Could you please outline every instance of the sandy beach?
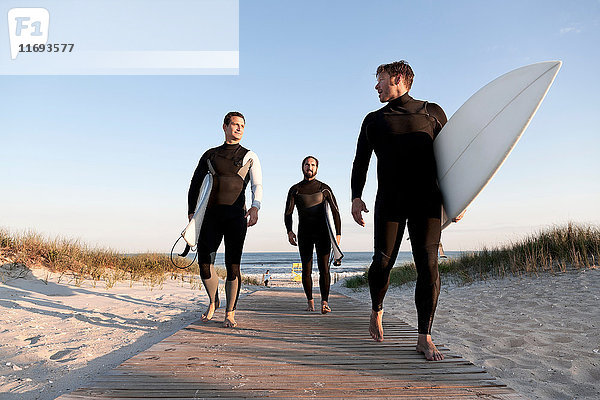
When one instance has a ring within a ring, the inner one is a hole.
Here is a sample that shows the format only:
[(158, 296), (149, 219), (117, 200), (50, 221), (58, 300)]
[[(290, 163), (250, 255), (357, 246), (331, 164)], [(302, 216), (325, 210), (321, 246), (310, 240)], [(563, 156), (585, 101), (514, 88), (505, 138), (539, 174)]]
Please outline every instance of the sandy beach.
[[(51, 399), (76, 388), (199, 318), (207, 299), (197, 282), (167, 280), (162, 286), (152, 288), (140, 282), (121, 282), (107, 290), (103, 282), (95, 284), (87, 280), (79, 285), (40, 269), (19, 278), (3, 276), (4, 283), (0, 283), (0, 312), (3, 316), (0, 328), (0, 399)], [(600, 378), (600, 340), (598, 334), (600, 323), (600, 268), (551, 276), (512, 278), (474, 283), (466, 286), (444, 285), (434, 327), (434, 339), (492, 374), (528, 398), (537, 399), (600, 398), (597, 382)], [(386, 313), (393, 313), (413, 325), (416, 319), (413, 300), (413, 286), (390, 289), (385, 304)], [(369, 312), (368, 291), (346, 289), (338, 282), (333, 289), (358, 300), (357, 312)], [(242, 293), (265, 288), (246, 286)]]
[(207, 303), (204, 290), (198, 290), (198, 280), (187, 282), (168, 280), (160, 287), (151, 287), (141, 282), (120, 282), (108, 290), (103, 282), (85, 281), (78, 286), (72, 278), (52, 274), (42, 269), (35, 269), (22, 278), (9, 278), (4, 270), (3, 277), (4, 283), (0, 283), (0, 312), (2, 316), (0, 327), (0, 399), (53, 399), (64, 393), (77, 388), (97, 375), (114, 367), (199, 318)]
[[(534, 399), (600, 399), (600, 334), (600, 268), (553, 275), (545, 275), (538, 277), (515, 277), (478, 282), (463, 286), (443, 283), (433, 328), (432, 336), (435, 342), (443, 344), (453, 352), (480, 366), (527, 398)], [(416, 326), (416, 312), (414, 304), (414, 285), (390, 289), (384, 303), (384, 312), (398, 316), (412, 326)], [(369, 311), (369, 295), (367, 289), (356, 291), (336, 285), (336, 291), (365, 302), (365, 312)]]

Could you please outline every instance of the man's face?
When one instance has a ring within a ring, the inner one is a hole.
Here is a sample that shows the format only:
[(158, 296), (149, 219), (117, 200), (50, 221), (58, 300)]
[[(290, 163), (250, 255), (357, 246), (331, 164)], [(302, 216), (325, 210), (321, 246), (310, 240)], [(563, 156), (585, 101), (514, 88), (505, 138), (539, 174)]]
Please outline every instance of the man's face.
[(243, 118), (236, 116), (232, 116), (229, 125), (223, 125), (223, 129), (225, 133), (225, 141), (230, 144), (234, 144), (240, 142), (244, 133), (244, 128), (245, 124)]
[(303, 172), (304, 176), (307, 180), (311, 180), (316, 176), (317, 172), (317, 165), (316, 160), (312, 158), (308, 158), (305, 162), (303, 166)]
[(392, 77), (386, 72), (381, 72), (377, 77), (378, 81), (374, 89), (378, 92), (380, 102), (384, 103), (392, 100), (401, 96), (407, 92), (403, 79), (400, 76)]

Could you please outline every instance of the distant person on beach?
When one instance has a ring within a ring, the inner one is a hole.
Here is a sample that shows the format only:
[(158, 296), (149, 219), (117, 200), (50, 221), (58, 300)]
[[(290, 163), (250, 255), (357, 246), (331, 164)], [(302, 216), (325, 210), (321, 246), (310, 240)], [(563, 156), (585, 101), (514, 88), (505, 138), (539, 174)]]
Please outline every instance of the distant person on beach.
[[(330, 282), (329, 260), (331, 248), (331, 243), (326, 221), (325, 200), (329, 204), (334, 221), (337, 243), (339, 244), (341, 236), (341, 222), (336, 200), (330, 187), (326, 184), (315, 179), (319, 162), (314, 156), (308, 156), (301, 162), (304, 179), (291, 187), (287, 197), (284, 216), (284, 221), (290, 245), (298, 246), (302, 265), (302, 282), (308, 304), (307, 311), (315, 311), (314, 300), (312, 294), (312, 271), (313, 249), (316, 248), (317, 260), (319, 271), (319, 284), (321, 296), (321, 313), (325, 314), (331, 311), (328, 301)], [(292, 231), (292, 216), (295, 205), (298, 212), (298, 236)]]
[(268, 269), (267, 269), (263, 277), (263, 280), (265, 287), (268, 287), (271, 277)]
[[(214, 181), (197, 246), (201, 277), (210, 301), (208, 309), (202, 316), (202, 321), (209, 321), (220, 304), (218, 293), (219, 280), (214, 267), (216, 253), (223, 238), (225, 243), (225, 264), (227, 272), (225, 287), (227, 304), (224, 327), (236, 327), (235, 312), (241, 285), (240, 263), (247, 227), (257, 224), (262, 198), (262, 175), (260, 163), (256, 154), (240, 145), (245, 126), (245, 118), (240, 112), (228, 112), (224, 118), (223, 129), (226, 141), (220, 146), (207, 150), (202, 156), (192, 178), (188, 194), (188, 215), (190, 220), (193, 215), (203, 179), (209, 171), (213, 174)], [(246, 211), (245, 192), (248, 183), (251, 183), (252, 201), (250, 209)]]
[(378, 187), (375, 205), (374, 228), (374, 256), (368, 275), (372, 305), (369, 332), (376, 341), (383, 341), (383, 302), (389, 283), (389, 276), (396, 259), (406, 224), (409, 232), (413, 256), (418, 273), (415, 296), (418, 319), (418, 332), (417, 351), (423, 353), (427, 360), (440, 360), (444, 358), (431, 340), (431, 329), (440, 289), (440, 280), (438, 272), (438, 249), (441, 232), (441, 194), (437, 184), (436, 167), (433, 150), (433, 141), (447, 121), (444, 111), (436, 104), (414, 99), (408, 94), (413, 81), (414, 74), (408, 63), (401, 61), (378, 66), (376, 73), (377, 81), (375, 89), (378, 93), (380, 102), (388, 104), (378, 110), (370, 113), (364, 118), (358, 139), (351, 177), (352, 203), (352, 216), (360, 226), (366, 226), (361, 213), (368, 211), (362, 197), (371, 156), (374, 151), (377, 158), (377, 177)]

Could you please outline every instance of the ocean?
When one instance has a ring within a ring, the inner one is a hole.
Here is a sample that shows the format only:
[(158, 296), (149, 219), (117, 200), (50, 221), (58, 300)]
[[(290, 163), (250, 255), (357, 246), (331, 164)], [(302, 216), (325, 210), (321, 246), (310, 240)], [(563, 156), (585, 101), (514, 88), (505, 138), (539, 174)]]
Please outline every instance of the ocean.
[[(298, 252), (254, 252), (252, 253), (244, 253), (241, 262), (241, 271), (243, 275), (254, 276), (260, 276), (268, 269), (274, 278), (281, 278), (290, 276), (293, 263), (300, 263), (300, 258)], [(372, 252), (345, 252), (340, 266), (335, 266), (331, 265), (330, 270), (331, 274), (337, 274), (342, 276), (362, 273), (370, 265), (373, 254)], [(396, 262), (396, 266), (407, 262), (413, 262), (412, 253), (408, 251), (399, 252)], [(224, 253), (218, 253), (216, 258), (215, 265), (224, 267)], [(446, 251), (447, 258), (455, 258), (460, 256), (463, 252), (455, 251)], [(318, 272), (318, 268), (316, 264), (316, 253), (313, 257), (313, 274)]]

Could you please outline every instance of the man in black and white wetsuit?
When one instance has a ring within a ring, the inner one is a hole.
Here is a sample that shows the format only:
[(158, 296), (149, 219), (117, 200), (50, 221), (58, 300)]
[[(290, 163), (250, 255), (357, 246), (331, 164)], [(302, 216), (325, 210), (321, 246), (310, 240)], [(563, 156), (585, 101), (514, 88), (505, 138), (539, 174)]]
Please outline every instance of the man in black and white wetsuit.
[[(262, 174), (259, 159), (255, 153), (241, 146), (240, 142), (244, 133), (245, 119), (240, 112), (229, 112), (224, 119), (223, 130), (225, 134), (225, 142), (220, 146), (208, 150), (203, 154), (193, 175), (188, 194), (188, 216), (190, 220), (193, 215), (203, 179), (209, 171), (213, 174), (213, 183), (197, 246), (201, 277), (210, 301), (208, 309), (202, 316), (203, 322), (212, 319), (214, 312), (219, 306), (218, 286), (219, 280), (214, 267), (216, 253), (223, 238), (225, 243), (225, 263), (227, 271), (225, 286), (227, 304), (224, 327), (236, 327), (235, 311), (241, 284), (240, 263), (247, 227), (257, 224), (262, 198)], [(249, 182), (251, 186), (252, 202), (250, 209), (246, 211), (245, 191)]]
[(379, 95), (380, 102), (387, 103), (384, 107), (367, 115), (364, 119), (358, 139), (351, 180), (353, 218), (359, 225), (364, 226), (362, 212), (369, 212), (361, 199), (371, 155), (375, 152), (377, 159), (377, 175), (378, 187), (375, 205), (374, 232), (374, 254), (368, 277), (372, 303), (370, 334), (377, 341), (383, 341), (383, 300), (389, 284), (390, 271), (395, 262), (406, 224), (409, 232), (413, 256), (418, 275), (415, 296), (418, 319), (418, 333), (417, 350), (423, 353), (428, 360), (440, 360), (444, 357), (436, 348), (431, 338), (431, 329), (440, 289), (440, 280), (438, 272), (438, 249), (441, 231), (441, 194), (437, 184), (436, 167), (433, 150), (433, 141), (447, 121), (444, 111), (436, 104), (413, 99), (408, 93), (411, 87), (414, 75), (410, 66), (404, 61), (378, 66), (377, 73), (378, 82), (375, 87)]
[[(321, 313), (325, 314), (331, 311), (328, 301), (330, 282), (329, 260), (331, 248), (330, 238), (326, 220), (325, 202), (328, 202), (334, 222), (336, 233), (336, 240), (338, 245), (341, 237), (341, 222), (336, 200), (330, 187), (326, 184), (315, 179), (318, 168), (318, 160), (312, 156), (307, 156), (302, 162), (302, 168), (304, 179), (290, 188), (286, 202), (284, 220), (290, 244), (298, 246), (302, 263), (302, 281), (308, 304), (307, 311), (315, 311), (312, 293), (312, 269), (313, 249), (316, 249), (319, 272), (319, 284), (321, 296)], [(297, 209), (299, 218), (298, 227), (298, 237), (292, 230), (292, 216), (295, 205)]]

